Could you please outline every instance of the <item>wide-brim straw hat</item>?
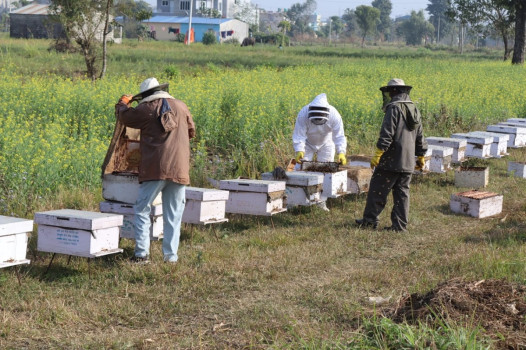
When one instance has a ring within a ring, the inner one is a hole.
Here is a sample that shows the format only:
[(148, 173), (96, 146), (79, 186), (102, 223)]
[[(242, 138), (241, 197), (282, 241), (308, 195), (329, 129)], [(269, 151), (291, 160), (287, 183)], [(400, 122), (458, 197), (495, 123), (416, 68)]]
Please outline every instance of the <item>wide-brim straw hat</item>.
[(168, 91), (168, 89), (169, 83), (159, 84), (158, 80), (155, 78), (148, 78), (141, 83), (139, 88), (140, 92), (137, 94), (133, 96), (132, 100), (142, 100), (143, 98), (148, 96), (157, 91)]
[(389, 81), (386, 86), (381, 87), (380, 90), (383, 92), (392, 90), (398, 88), (406, 88), (407, 90), (411, 90), (412, 88), (412, 86), (406, 85), (404, 81), (402, 79), (394, 78)]

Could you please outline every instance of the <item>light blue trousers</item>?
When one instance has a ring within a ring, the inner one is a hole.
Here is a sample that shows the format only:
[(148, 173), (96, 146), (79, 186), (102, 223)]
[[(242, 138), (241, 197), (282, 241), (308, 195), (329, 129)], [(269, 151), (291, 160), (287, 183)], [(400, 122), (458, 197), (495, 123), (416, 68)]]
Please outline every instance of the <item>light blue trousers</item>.
[(185, 185), (178, 184), (171, 181), (162, 180), (156, 181), (146, 181), (141, 183), (137, 200), (134, 207), (135, 217), (134, 225), (135, 229), (135, 256), (140, 257), (145, 257), (149, 255), (150, 241), (150, 231), (151, 223), (150, 216), (152, 203), (159, 193), (162, 192), (163, 224), (163, 233), (164, 237), (162, 243), (164, 259), (166, 261), (174, 262), (178, 260), (177, 250), (179, 245), (181, 221), (185, 205)]

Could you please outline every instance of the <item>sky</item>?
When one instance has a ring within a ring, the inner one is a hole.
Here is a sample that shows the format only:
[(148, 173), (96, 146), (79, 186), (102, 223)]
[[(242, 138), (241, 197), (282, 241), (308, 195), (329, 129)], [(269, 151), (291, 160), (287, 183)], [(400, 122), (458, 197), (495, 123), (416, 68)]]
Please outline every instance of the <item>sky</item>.
[[(372, 0), (317, 0), (317, 8), (316, 13), (325, 18), (336, 15), (341, 16), (346, 8), (354, 9), (361, 5), (366, 5), (371, 6)], [(391, 17), (397, 17), (410, 14), (412, 10), (425, 10), (429, 1), (427, 0), (391, 0), (392, 8)], [(275, 11), (279, 8), (287, 8), (296, 3), (304, 3), (304, 0), (252, 0), (251, 2), (268, 11)]]
[[(372, 0), (317, 0), (317, 8), (316, 13), (322, 16), (322, 18), (327, 18), (334, 15), (341, 16), (346, 8), (354, 9), (358, 6), (363, 5), (371, 6)], [(391, 0), (392, 5), (393, 7), (391, 15), (392, 18), (410, 14), (412, 10), (425, 10), (429, 1), (427, 0)], [(278, 8), (287, 8), (296, 3), (304, 3), (304, 0), (251, 0), (252, 4), (256, 5), (260, 8), (270, 11), (277, 11)], [(156, 0), (147, 0), (152, 6), (156, 6), (157, 2)]]

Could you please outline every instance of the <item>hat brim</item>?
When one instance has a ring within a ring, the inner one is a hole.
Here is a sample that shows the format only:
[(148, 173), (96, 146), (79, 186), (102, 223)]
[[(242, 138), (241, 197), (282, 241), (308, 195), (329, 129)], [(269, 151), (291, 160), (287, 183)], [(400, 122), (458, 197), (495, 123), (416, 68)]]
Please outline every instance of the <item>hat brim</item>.
[(404, 85), (392, 85), (390, 86), (384, 86), (379, 89), (383, 92), (384, 92), (393, 90), (399, 88), (405, 88), (409, 90), (413, 89), (412, 88), (412, 86)]
[(144, 91), (137, 94), (132, 97), (132, 101), (137, 101), (141, 100), (145, 97), (150, 95), (154, 92), (159, 91), (166, 91), (169, 85), (169, 83), (165, 83)]

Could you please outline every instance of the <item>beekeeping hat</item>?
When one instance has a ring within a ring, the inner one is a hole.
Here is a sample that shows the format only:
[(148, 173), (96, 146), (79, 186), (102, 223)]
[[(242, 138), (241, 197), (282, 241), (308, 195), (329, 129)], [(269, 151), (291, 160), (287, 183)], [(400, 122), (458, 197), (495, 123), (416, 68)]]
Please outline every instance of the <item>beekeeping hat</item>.
[(309, 104), (308, 111), (308, 118), (313, 124), (318, 125), (323, 125), (328, 121), (330, 112), (330, 106), (327, 100), (326, 94), (322, 93), (314, 98), (314, 100)]
[(389, 81), (386, 86), (381, 87), (380, 89), (382, 92), (391, 91), (398, 88), (404, 88), (409, 92), (412, 88), (412, 86), (407, 86), (403, 80), (398, 78), (394, 78)]
[(167, 83), (163, 84), (159, 84), (158, 80), (156, 78), (152, 77), (145, 80), (141, 83), (139, 88), (140, 92), (137, 95), (133, 96), (132, 100), (141, 100), (157, 91), (167, 91), (168, 93), (168, 88), (169, 84)]

